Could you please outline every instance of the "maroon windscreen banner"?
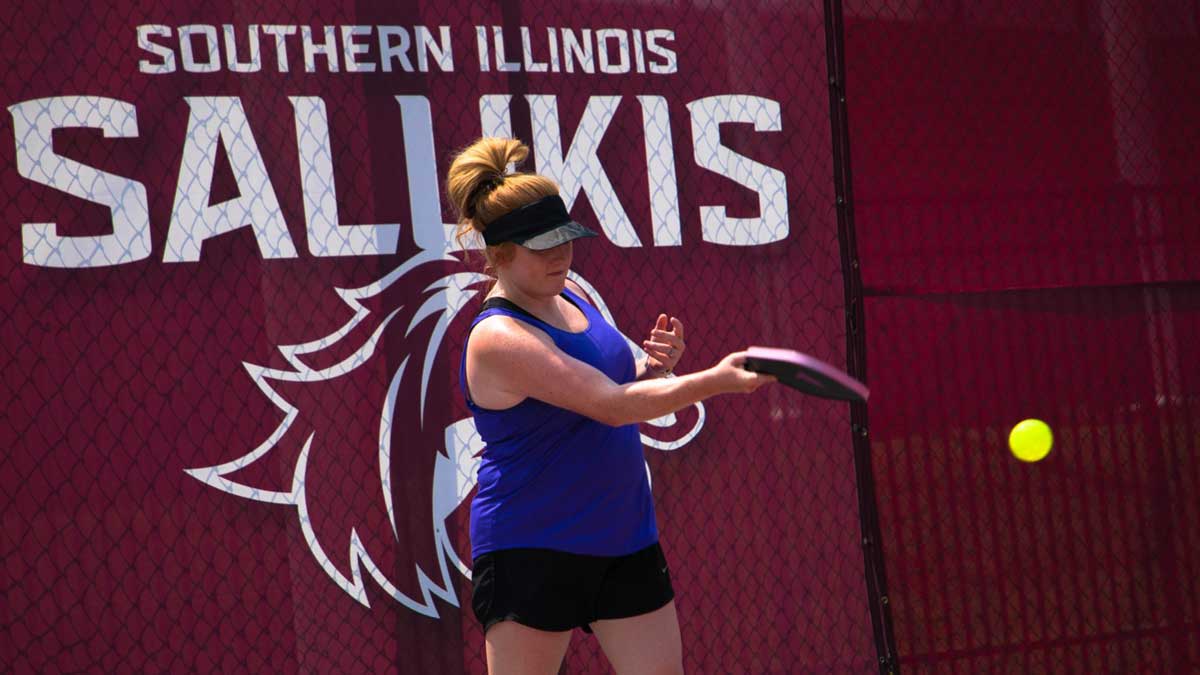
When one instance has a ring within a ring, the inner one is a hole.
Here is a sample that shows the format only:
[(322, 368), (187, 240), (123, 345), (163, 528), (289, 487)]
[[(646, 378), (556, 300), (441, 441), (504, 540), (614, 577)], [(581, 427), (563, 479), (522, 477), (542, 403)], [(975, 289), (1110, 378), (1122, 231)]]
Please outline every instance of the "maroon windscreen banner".
[[(1195, 3), (1118, 0), (911, 3), (897, 0), (846, 0), (844, 30), (857, 240), (865, 302), (872, 461), (900, 670), (937, 673), (1179, 673), (1200, 671), (1200, 426), (1200, 362), (1195, 351), (1200, 332), (1200, 145), (1196, 75), (1200, 70), (1200, 7)], [(1029, 417), (1045, 419), (1056, 437), (1051, 455), (1037, 464), (1018, 463), (1005, 447), (1011, 426)]]
[[(0, 207), (2, 227), (0, 442), (4, 663), (11, 671), (483, 672), (483, 636), (470, 611), (466, 516), (480, 444), (456, 383), (462, 337), (486, 286), (480, 259), (459, 249), (440, 190), (450, 154), (482, 135), (516, 135), (532, 147), (528, 168), (556, 179), (573, 216), (604, 235), (577, 247), (575, 276), (619, 329), (637, 343), (662, 311), (682, 318), (690, 347), (681, 371), (706, 368), (727, 352), (758, 343), (801, 350), (834, 364), (846, 364), (845, 298), (833, 183), (824, 11), (818, 2), (706, 4), (506, 2), (290, 3), (252, 9), (244, 3), (21, 3), (2, 19), (4, 115), (0, 115)], [(647, 463), (678, 595), (687, 669), (699, 672), (865, 672), (878, 667), (867, 601), (848, 406), (771, 388), (749, 397), (724, 396), (642, 426)], [(572, 673), (607, 669), (597, 643), (579, 633), (564, 666)]]

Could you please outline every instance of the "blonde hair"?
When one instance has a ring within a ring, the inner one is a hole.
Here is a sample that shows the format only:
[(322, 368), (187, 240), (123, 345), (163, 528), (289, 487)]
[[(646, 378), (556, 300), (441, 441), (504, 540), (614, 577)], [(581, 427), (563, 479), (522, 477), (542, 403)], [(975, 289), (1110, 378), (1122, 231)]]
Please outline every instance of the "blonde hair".
[[(489, 223), (515, 209), (559, 192), (558, 186), (551, 179), (532, 173), (505, 173), (509, 164), (518, 165), (528, 157), (529, 147), (516, 139), (484, 137), (477, 140), (457, 154), (452, 160), (447, 176), (447, 197), (458, 218), (457, 241), (462, 247), (464, 238), (471, 235), (481, 237)], [(514, 244), (508, 242), (495, 246), (486, 246), (485, 253), (489, 267), (512, 258)]]

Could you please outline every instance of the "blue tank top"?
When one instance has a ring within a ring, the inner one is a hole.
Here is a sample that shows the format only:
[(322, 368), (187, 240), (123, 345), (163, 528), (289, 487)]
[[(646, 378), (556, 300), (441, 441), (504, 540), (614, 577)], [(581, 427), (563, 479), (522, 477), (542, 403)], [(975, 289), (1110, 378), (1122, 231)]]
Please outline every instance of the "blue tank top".
[[(484, 444), (478, 474), (478, 491), (472, 503), (470, 530), (473, 558), (494, 550), (517, 548), (543, 548), (588, 555), (621, 556), (643, 549), (659, 540), (638, 424), (613, 427), (574, 412), (531, 398), (501, 411), (478, 407), (470, 398), (465, 369), (466, 349), (464, 344), (459, 382)], [(588, 318), (587, 330), (577, 333), (561, 330), (508, 303), (508, 307), (485, 307), (470, 327), (495, 314), (512, 317), (543, 330), (562, 351), (597, 368), (620, 385), (635, 379), (636, 366), (624, 337), (593, 307), (569, 289), (562, 294)]]

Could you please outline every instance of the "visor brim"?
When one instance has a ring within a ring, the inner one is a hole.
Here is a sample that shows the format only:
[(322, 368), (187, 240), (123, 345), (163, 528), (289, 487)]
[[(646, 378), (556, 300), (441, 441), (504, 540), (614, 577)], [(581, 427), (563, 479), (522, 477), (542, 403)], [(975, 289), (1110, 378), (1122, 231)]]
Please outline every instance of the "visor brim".
[(573, 221), (568, 221), (551, 229), (520, 241), (513, 239), (514, 242), (528, 249), (538, 251), (547, 250), (561, 245), (576, 239), (597, 236), (597, 233)]

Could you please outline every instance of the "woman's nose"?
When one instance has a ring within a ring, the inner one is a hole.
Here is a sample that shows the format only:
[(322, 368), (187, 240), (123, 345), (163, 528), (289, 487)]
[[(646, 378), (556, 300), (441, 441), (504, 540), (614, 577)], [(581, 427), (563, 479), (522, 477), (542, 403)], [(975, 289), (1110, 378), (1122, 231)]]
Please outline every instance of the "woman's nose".
[(548, 258), (554, 261), (558, 261), (566, 259), (570, 257), (572, 252), (572, 246), (573, 242), (568, 242), (549, 249), (545, 252)]

